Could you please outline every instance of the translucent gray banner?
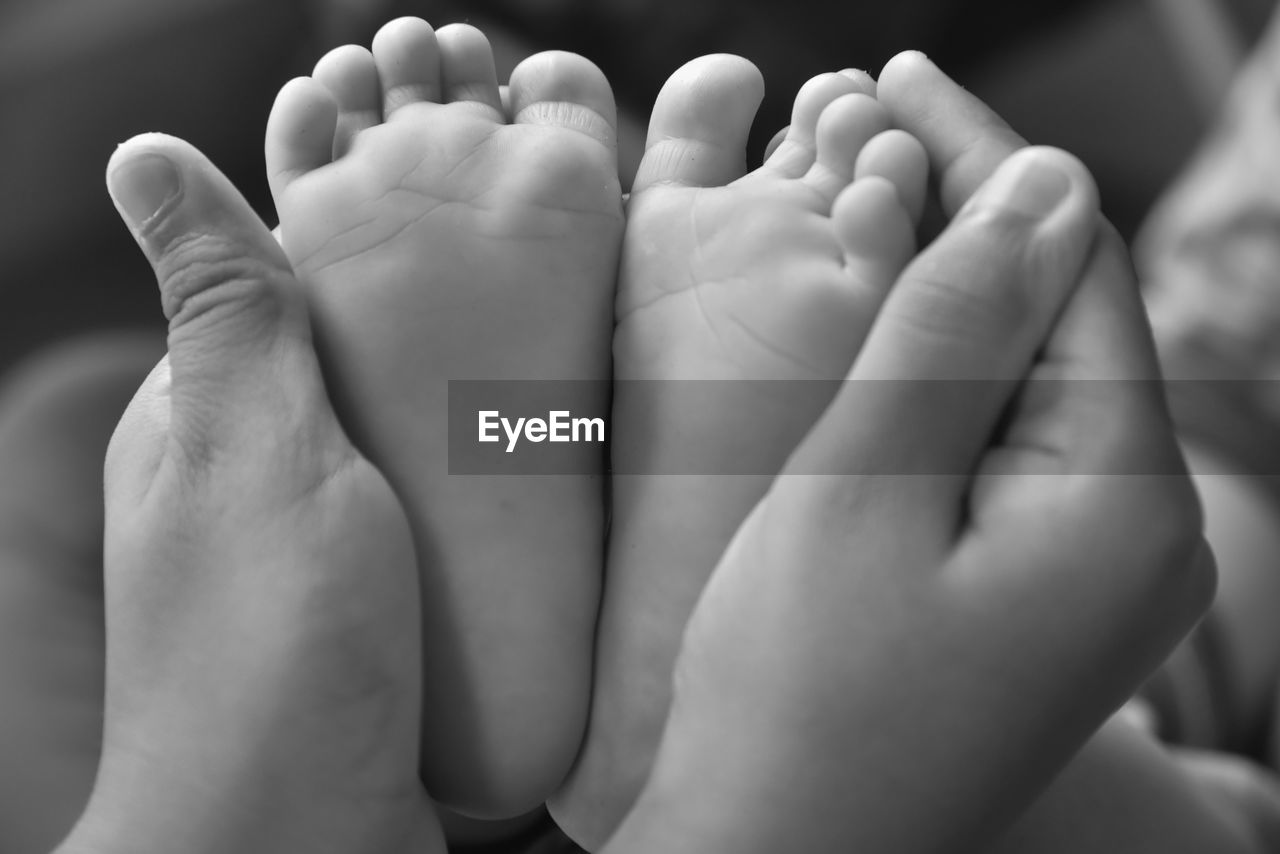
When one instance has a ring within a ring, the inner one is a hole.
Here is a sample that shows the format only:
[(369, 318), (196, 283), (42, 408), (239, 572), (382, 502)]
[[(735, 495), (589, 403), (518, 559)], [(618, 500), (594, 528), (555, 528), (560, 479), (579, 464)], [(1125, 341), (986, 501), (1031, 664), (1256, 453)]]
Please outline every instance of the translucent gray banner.
[[(966, 381), (449, 381), (449, 471), (451, 475), (557, 475), (612, 473), (616, 475), (775, 475), (815, 423), (827, 413), (824, 429), (848, 434), (839, 440), (865, 451), (834, 462), (825, 455), (820, 465), (803, 456), (791, 462), (794, 474), (969, 475), (977, 460), (931, 453), (929, 448), (952, 441), (954, 425), (976, 421), (990, 424), (990, 441), (1018, 445), (1033, 437), (1039, 453), (1059, 456), (1062, 474), (1179, 475), (1184, 471), (1181, 456), (1167, 453), (1166, 398), (1177, 417), (1180, 436), (1212, 452), (1200, 465), (1203, 473), (1227, 472), (1280, 477), (1280, 419), (1268, 415), (1259, 401), (1280, 400), (1280, 385), (1213, 380), (1143, 381), (1094, 380)], [(1038, 426), (1031, 434), (1007, 433), (1008, 425), (1030, 416)], [(897, 413), (898, 423), (885, 423), (876, 413)], [(882, 455), (864, 450), (883, 446), (892, 449)], [(1120, 435), (1125, 442), (1108, 451)], [(1150, 431), (1149, 440), (1134, 425)]]

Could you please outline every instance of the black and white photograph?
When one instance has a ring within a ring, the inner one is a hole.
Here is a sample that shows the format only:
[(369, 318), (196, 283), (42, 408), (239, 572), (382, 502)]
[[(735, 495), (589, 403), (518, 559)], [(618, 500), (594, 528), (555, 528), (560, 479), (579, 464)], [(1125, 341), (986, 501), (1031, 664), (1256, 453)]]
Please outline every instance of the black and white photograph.
[(0, 854), (1280, 854), (1280, 3), (1267, 0), (0, 0)]

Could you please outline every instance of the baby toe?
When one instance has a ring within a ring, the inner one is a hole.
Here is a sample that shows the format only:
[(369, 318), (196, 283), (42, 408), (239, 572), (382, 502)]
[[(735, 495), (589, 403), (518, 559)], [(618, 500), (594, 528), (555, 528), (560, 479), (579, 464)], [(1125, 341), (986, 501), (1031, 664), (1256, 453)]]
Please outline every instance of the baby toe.
[(916, 247), (914, 224), (893, 183), (883, 177), (869, 176), (848, 185), (837, 197), (832, 210), (833, 229), (845, 255), (845, 265), (850, 278), (859, 289), (873, 297), (878, 305), (914, 254)]
[(373, 55), (368, 49), (355, 45), (345, 45), (331, 51), (319, 60), (311, 76), (329, 90), (339, 110), (334, 140), (334, 157), (340, 157), (348, 151), (358, 133), (382, 122), (381, 87)]
[(878, 134), (864, 144), (857, 156), (854, 172), (854, 178), (878, 176), (889, 180), (897, 189), (899, 195), (914, 224), (919, 224), (925, 205), (929, 166), (927, 153), (921, 143), (912, 135), (899, 129), (891, 129)]
[(872, 97), (862, 94), (841, 95), (824, 109), (817, 123), (815, 134), (815, 160), (803, 178), (804, 182), (818, 190), (832, 203), (839, 193), (854, 177), (857, 160), (864, 146), (876, 136), (889, 128), (890, 120), (886, 110)]
[(764, 164), (769, 171), (795, 178), (803, 176), (815, 161), (817, 128), (821, 115), (830, 104), (842, 96), (850, 94), (866, 94), (863, 82), (841, 73), (825, 73), (812, 78), (801, 87), (794, 102), (790, 125), (784, 138)]
[(338, 107), (330, 91), (313, 78), (301, 77), (291, 81), (283, 87), (277, 97), (268, 120), (265, 139), (265, 158), (269, 185), (278, 207), (282, 196), (292, 182), (302, 175), (331, 162), (333, 157)]
[(417, 103), (440, 103), (442, 95), (441, 55), (435, 31), (426, 21), (411, 17), (403, 17), (390, 22), (380, 29), (373, 40), (372, 51), (381, 86), (383, 115), (389, 120), (400, 108)]
[(435, 35), (439, 52), (443, 99), (449, 103), (464, 103), (477, 105), (486, 111), (490, 111), (496, 116), (503, 116), (496, 66), (491, 46), (487, 38), (478, 28), (465, 24), (453, 24), (441, 28)]

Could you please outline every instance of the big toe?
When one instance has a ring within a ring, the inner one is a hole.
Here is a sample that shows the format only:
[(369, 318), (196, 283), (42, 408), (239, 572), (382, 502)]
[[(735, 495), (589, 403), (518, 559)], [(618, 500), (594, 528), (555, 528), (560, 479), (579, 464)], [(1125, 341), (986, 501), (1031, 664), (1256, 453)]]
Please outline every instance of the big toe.
[(656, 184), (672, 184), (695, 187), (717, 186), (729, 183), (746, 172), (746, 147), (749, 131), (764, 94), (763, 77), (753, 64), (740, 57), (722, 54), (701, 57), (686, 64), (674, 73), (663, 86), (653, 108), (644, 154), (633, 187), (633, 193), (639, 193)]
[(576, 54), (558, 51), (538, 53), (519, 64), (512, 73), (509, 86), (509, 97), (512, 122), (519, 124), (538, 124), (562, 127), (583, 133), (616, 150), (617, 126), (617, 112), (612, 90), (603, 72), (592, 62)]
[(471, 105), (494, 117), (502, 116), (503, 110), (492, 47), (487, 38), (478, 28), (465, 24), (450, 24), (437, 31), (435, 39), (440, 59), (442, 97), (446, 102)]

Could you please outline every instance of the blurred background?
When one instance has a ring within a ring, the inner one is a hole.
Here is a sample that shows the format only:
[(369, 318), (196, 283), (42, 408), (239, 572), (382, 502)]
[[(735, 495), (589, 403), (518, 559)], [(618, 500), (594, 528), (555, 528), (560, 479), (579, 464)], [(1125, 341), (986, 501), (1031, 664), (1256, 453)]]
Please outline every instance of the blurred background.
[(1105, 209), (1126, 235), (1132, 234), (1158, 193), (1176, 174), (1211, 121), (1235, 69), (1263, 29), (1275, 0), (847, 0), (439, 0), (3, 0), (0, 9), (0, 371), (29, 350), (72, 333), (106, 327), (163, 327), (148, 268), (113, 211), (103, 186), (103, 169), (115, 145), (139, 131), (162, 131), (186, 138), (210, 155), (273, 223), (262, 167), (261, 140), (273, 95), (288, 78), (306, 72), (325, 50), (349, 40), (366, 44), (379, 24), (399, 14), (418, 15), (436, 25), (465, 20), (487, 29), (498, 51), (501, 75), (529, 52), (551, 47), (575, 50), (598, 62), (614, 84), (624, 113), (623, 169), (633, 170), (643, 139), (643, 120), (664, 78), (684, 61), (703, 53), (725, 51), (743, 54), (763, 69), (769, 91), (753, 136), (753, 161), (775, 130), (786, 123), (791, 97), (803, 80), (822, 71), (854, 66), (874, 72), (900, 49), (919, 48), (994, 107), (1033, 142), (1060, 145), (1080, 155), (1100, 179)]

